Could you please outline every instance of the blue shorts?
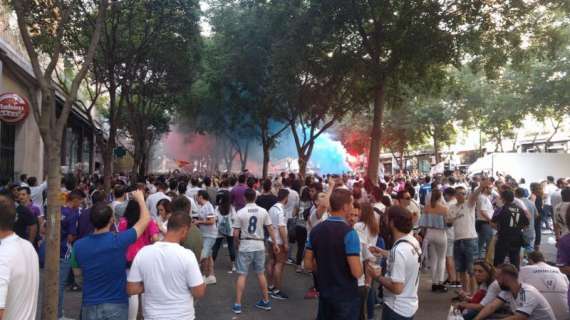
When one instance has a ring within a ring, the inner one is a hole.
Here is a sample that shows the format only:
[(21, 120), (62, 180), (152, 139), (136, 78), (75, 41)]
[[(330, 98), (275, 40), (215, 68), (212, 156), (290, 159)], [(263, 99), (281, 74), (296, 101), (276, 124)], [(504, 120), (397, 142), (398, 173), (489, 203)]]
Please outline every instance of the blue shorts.
[(477, 237), (472, 239), (466, 239), (456, 240), (454, 243), (454, 259), (456, 270), (457, 272), (464, 273), (466, 272), (471, 275), (473, 274), (473, 268), (475, 257), (478, 251), (478, 241)]
[(213, 250), (212, 250), (214, 245), (216, 241), (216, 238), (206, 237), (204, 237), (203, 240), (203, 246), (201, 254), (201, 259), (212, 257)]
[(253, 269), (256, 274), (265, 273), (265, 251), (243, 252), (239, 251), (237, 256), (236, 265), (236, 272), (242, 275), (247, 275), (250, 266), (253, 266)]

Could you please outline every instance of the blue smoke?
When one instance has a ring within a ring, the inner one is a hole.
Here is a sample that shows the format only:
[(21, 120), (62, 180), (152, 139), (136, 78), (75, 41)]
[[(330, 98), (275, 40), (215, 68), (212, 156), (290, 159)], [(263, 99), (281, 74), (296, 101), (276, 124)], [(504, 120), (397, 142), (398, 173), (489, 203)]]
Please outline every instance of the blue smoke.
[[(321, 174), (339, 173), (351, 171), (346, 159), (347, 157), (347, 152), (341, 142), (334, 139), (334, 137), (330, 132), (325, 132), (316, 139), (311, 158), (309, 162), (311, 167)], [(271, 160), (276, 161), (288, 157), (296, 159), (298, 156), (293, 136), (290, 130), (282, 134), (276, 147), (271, 154)], [(302, 130), (298, 128), (301, 139), (302, 139)]]

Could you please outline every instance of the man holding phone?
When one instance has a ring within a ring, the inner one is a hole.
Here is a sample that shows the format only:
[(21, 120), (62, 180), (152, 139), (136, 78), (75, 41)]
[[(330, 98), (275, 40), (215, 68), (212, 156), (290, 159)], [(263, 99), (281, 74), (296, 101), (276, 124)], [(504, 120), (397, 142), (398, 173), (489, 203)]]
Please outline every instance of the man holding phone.
[[(419, 307), (418, 291), (421, 253), (420, 245), (411, 233), (413, 226), (412, 214), (407, 209), (397, 206), (393, 206), (388, 209), (386, 213), (388, 216), (388, 224), (394, 240), (394, 244), (390, 252), (387, 267), (387, 271), (385, 276), (381, 276), (381, 269), (368, 264), (367, 270), (373, 277), (377, 278), (383, 287), (384, 293), (384, 297), (383, 320), (391, 320), (412, 319)], [(371, 252), (376, 255), (383, 252), (372, 248)]]

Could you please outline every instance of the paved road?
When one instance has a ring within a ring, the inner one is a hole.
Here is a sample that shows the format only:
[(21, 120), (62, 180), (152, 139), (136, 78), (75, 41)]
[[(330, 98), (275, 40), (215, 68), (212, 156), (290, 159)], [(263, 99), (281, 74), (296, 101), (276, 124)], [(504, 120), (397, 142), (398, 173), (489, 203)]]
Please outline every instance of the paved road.
[[(291, 298), (286, 301), (273, 301), (273, 310), (268, 312), (256, 309), (253, 304), (260, 299), (260, 294), (256, 279), (253, 274), (249, 276), (243, 303), (243, 312), (239, 317), (232, 313), (231, 308), (235, 295), (235, 281), (236, 275), (227, 273), (230, 266), (226, 248), (222, 249), (216, 265), (216, 274), (218, 283), (207, 288), (206, 298), (196, 303), (196, 319), (226, 320), (257, 320), (261, 319), (282, 320), (306, 320), (313, 319), (316, 314), (317, 300), (303, 300), (304, 293), (312, 283), (311, 275), (305, 274), (298, 274), (294, 272), (293, 266), (287, 266), (284, 278), (284, 290)], [(447, 293), (432, 293), (429, 274), (424, 273), (421, 278), (420, 299), (420, 308), (415, 318), (417, 320), (433, 320), (446, 319), (453, 290)], [(66, 292), (65, 308), (67, 317), (78, 319), (80, 306), (81, 294), (74, 292)], [(554, 241), (552, 235), (544, 234), (543, 239), (543, 249), (548, 260), (552, 260), (555, 255)], [(381, 309), (377, 309), (377, 319), (380, 319)]]

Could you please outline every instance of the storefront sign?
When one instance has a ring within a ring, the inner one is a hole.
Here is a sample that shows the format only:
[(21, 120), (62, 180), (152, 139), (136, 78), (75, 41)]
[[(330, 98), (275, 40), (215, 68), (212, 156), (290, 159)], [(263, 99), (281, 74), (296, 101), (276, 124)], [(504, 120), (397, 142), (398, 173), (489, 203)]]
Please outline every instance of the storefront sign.
[(26, 99), (14, 93), (5, 93), (0, 96), (0, 120), (9, 123), (17, 123), (23, 121), (28, 116), (30, 109), (29, 105)]

